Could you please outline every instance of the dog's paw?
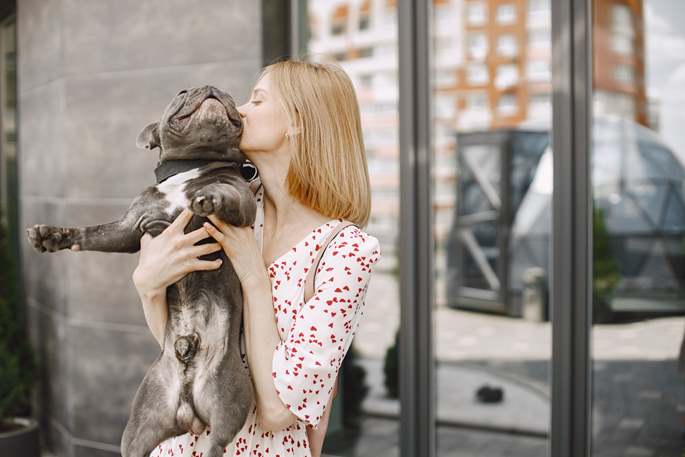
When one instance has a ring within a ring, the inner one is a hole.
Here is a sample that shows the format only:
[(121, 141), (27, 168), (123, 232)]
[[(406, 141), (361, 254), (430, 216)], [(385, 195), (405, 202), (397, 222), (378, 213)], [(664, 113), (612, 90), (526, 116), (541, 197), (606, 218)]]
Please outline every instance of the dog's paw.
[[(239, 199), (239, 194), (233, 189), (225, 187), (221, 189), (213, 189), (212, 186), (208, 186), (196, 193), (191, 202), (191, 210), (198, 216), (206, 217), (211, 214), (215, 214), (225, 212), (231, 201)], [(230, 195), (226, 194), (229, 191)]]
[(73, 243), (71, 230), (57, 227), (40, 224), (36, 224), (26, 230), (27, 236), (29, 241), (38, 252), (55, 252), (59, 250), (71, 247)]
[(191, 209), (196, 215), (204, 217), (214, 213), (221, 205), (219, 196), (213, 195), (206, 195), (204, 194), (200, 195), (198, 194), (192, 199), (191, 204)]

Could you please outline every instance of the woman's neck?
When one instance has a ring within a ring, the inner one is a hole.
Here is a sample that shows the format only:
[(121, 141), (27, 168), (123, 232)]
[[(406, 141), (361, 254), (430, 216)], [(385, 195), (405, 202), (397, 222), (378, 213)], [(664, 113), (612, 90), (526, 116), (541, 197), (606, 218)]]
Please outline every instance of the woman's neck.
[(285, 230), (294, 230), (299, 231), (300, 228), (320, 225), (325, 218), (319, 213), (304, 205), (288, 193), (286, 185), (286, 180), (289, 163), (290, 155), (281, 150), (262, 153), (255, 152), (250, 154), (249, 159), (258, 168), (261, 183), (264, 188), (264, 218), (269, 221), (268, 225), (273, 229), (272, 233), (281, 233)]

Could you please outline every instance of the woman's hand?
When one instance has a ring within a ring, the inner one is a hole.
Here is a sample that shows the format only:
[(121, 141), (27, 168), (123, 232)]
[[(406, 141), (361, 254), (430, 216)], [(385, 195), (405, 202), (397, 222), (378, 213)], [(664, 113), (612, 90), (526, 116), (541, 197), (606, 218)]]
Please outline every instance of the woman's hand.
[(205, 222), (204, 227), (209, 234), (219, 242), (232, 264), (243, 286), (248, 285), (254, 281), (268, 281), (268, 274), (258, 245), (254, 234), (254, 230), (250, 227), (237, 227), (223, 222), (216, 215), (212, 214), (207, 217), (214, 225)]
[(201, 227), (184, 235), (184, 229), (192, 217), (194, 212), (185, 208), (177, 217), (164, 231), (154, 238), (146, 232), (141, 239), (141, 247), (138, 265), (133, 274), (133, 282), (140, 295), (158, 293), (179, 280), (191, 271), (218, 269), (221, 265), (221, 259), (211, 261), (201, 260), (197, 257), (220, 250), (222, 246), (218, 243), (210, 243), (194, 246), (197, 242), (209, 236), (205, 228)]

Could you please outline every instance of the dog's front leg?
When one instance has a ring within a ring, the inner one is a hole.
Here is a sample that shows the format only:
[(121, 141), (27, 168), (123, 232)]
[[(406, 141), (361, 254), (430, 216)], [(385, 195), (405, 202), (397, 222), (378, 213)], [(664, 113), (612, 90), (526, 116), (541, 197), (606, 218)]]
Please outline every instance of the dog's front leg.
[(47, 251), (52, 252), (70, 248), (76, 244), (75, 250), (90, 251), (131, 253), (140, 251), (140, 238), (143, 232), (141, 224), (149, 214), (156, 214), (161, 212), (144, 199), (142, 195), (134, 200), (120, 220), (104, 224), (98, 225), (74, 228), (68, 227), (58, 227), (39, 224), (29, 227), (26, 231), (28, 239), (35, 249), (41, 252)]
[(196, 191), (194, 195), (189, 195), (191, 210), (197, 215), (205, 217), (211, 214), (215, 214), (222, 220), (234, 226), (247, 226), (254, 223), (256, 215), (256, 204), (253, 192), (249, 188), (247, 184), (238, 182), (234, 183), (218, 182), (208, 185)]

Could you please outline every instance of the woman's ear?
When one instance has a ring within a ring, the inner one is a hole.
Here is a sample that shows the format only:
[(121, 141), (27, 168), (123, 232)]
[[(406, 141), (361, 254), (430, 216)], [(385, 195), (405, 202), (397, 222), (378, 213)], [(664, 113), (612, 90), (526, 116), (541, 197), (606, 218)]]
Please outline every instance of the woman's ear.
[(159, 122), (153, 122), (155, 123), (148, 124), (139, 134), (136, 141), (136, 147), (141, 148), (151, 149), (162, 146), (159, 135)]

